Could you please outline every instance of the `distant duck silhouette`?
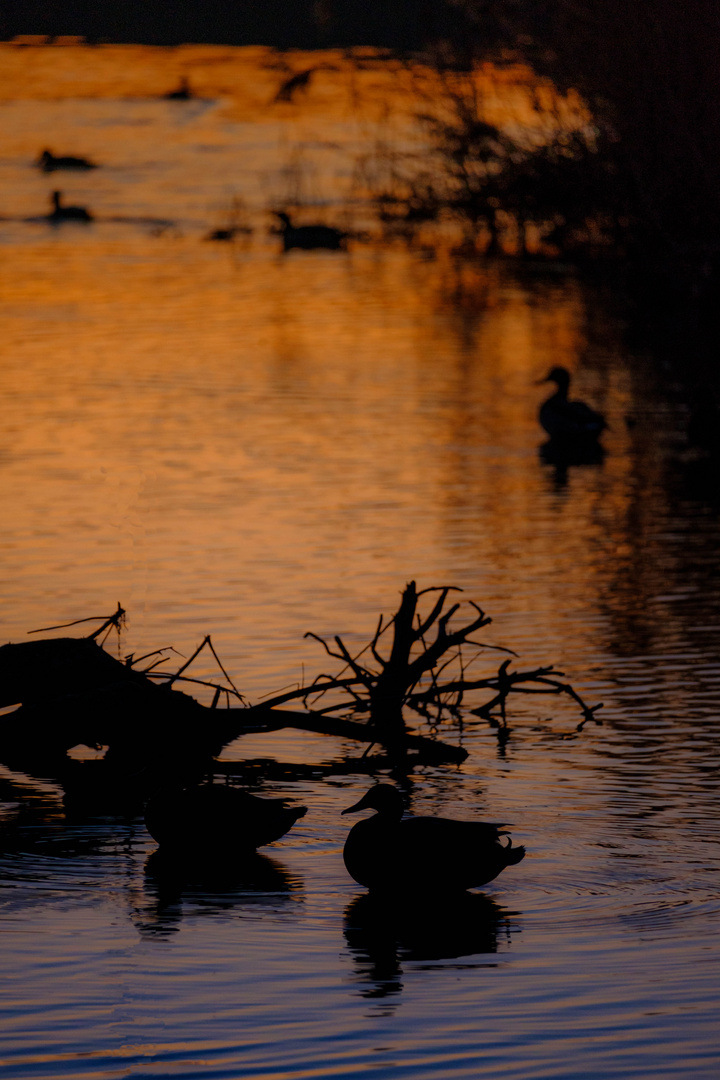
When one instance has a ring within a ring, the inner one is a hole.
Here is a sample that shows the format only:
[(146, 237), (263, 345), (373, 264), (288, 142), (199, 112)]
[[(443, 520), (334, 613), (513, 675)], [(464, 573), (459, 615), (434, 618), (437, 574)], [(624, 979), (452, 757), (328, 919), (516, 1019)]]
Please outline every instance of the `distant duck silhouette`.
[(311, 68), (292, 75), (282, 83), (275, 97), (276, 102), (284, 101), (287, 102), (291, 101), (295, 93), (301, 90), (306, 90), (314, 73), (315, 68)]
[(347, 837), (343, 854), (347, 871), (358, 883), (372, 889), (403, 891), (450, 892), (482, 886), (495, 878), (508, 866), (519, 863), (525, 855), (524, 847), (513, 848), (509, 837), (507, 845), (502, 845), (500, 827), (497, 823), (459, 821), (438, 817), (403, 817), (402, 795), (390, 784), (379, 784), (369, 790), (361, 800), (341, 813), (352, 813), (365, 809), (374, 809), (378, 814), (354, 825)]
[(218, 228), (213, 230), (205, 236), (206, 240), (211, 241), (228, 242), (233, 240), (239, 230), (234, 227), (228, 227), (224, 228)]
[(93, 216), (86, 208), (78, 206), (63, 206), (61, 202), (62, 194), (59, 190), (52, 193), (53, 210), (46, 218), (51, 222), (76, 221), (89, 222), (93, 220)]
[(192, 99), (194, 95), (190, 87), (188, 78), (183, 75), (177, 88), (162, 95), (167, 100), (177, 100), (184, 101)]
[(204, 784), (158, 793), (149, 800), (145, 812), (145, 823), (149, 833), (164, 849), (190, 853), (247, 853), (281, 838), (306, 811), (304, 806), (286, 807), (284, 800), (259, 798), (241, 789), (218, 784)]
[(245, 236), (251, 235), (252, 229), (246, 226), (228, 226), (214, 229), (205, 236), (205, 240), (209, 241), (226, 242), (231, 242), (238, 236), (244, 235)]
[(560, 444), (594, 443), (607, 426), (604, 417), (582, 401), (572, 401), (568, 399), (570, 380), (570, 373), (563, 367), (556, 365), (540, 383), (553, 382), (557, 387), (556, 392), (541, 405), (539, 412), (540, 424), (553, 440)]
[(323, 249), (338, 250), (343, 247), (346, 234), (335, 228), (320, 224), (293, 226), (289, 215), (284, 212), (275, 212), (282, 224), (281, 232), (284, 252), (292, 248), (307, 249)]
[(50, 172), (58, 170), (62, 170), (85, 171), (94, 169), (99, 166), (85, 158), (70, 156), (55, 156), (50, 150), (44, 149), (35, 163), (43, 172)]

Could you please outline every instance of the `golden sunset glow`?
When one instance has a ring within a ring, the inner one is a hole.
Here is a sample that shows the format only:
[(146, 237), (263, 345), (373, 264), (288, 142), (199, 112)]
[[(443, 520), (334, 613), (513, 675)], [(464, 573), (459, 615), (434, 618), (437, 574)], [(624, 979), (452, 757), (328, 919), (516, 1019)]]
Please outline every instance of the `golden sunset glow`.
[[(106, 721), (103, 700), (78, 718), (72, 694), (49, 707), (39, 691), (0, 710), (5, 736), (24, 723), (40, 743), (71, 716), (78, 738), (56, 775), (45, 758), (34, 774), (10, 739), (0, 755), (0, 930), (5, 978), (0, 989), (0, 1074), (37, 1080), (109, 1080), (121, 1076), (286, 1080), (377, 1076), (379, 1080), (602, 1080), (614, 1076), (711, 1080), (716, 1039), (715, 898), (718, 510), (690, 441), (678, 358), (662, 366), (633, 345), (603, 270), (591, 275), (534, 240), (490, 257), (458, 215), (437, 213), (412, 231), (382, 219), (382, 185), (394, 169), (431, 160), (428, 109), (438, 118), (461, 93), (516, 146), (543, 147), (563, 133), (595, 131), (585, 103), (516, 62), (447, 73), (369, 49), (283, 52), (265, 47), (0, 44), (0, 207), (0, 645), (92, 631), (59, 625), (127, 609), (127, 624), (105, 647), (120, 662), (165, 651), (165, 670), (176, 671), (208, 634), (227, 672), (251, 704), (343, 668), (308, 631), (365, 659), (380, 613), (391, 617), (406, 586), (455, 586), (493, 618), (459, 660), (474, 673), (551, 666), (598, 714), (567, 693), (512, 697), (507, 716), (482, 714), (468, 698), (437, 727), (404, 704), (412, 730), (469, 752), (465, 761), (393, 760), (385, 745), (260, 724), (207, 753), (212, 778), (308, 808), (278, 840), (185, 863), (153, 837), (144, 783), (168, 794), (137, 705), (126, 708), (116, 730), (138, 735), (118, 767), (137, 802), (85, 779), (111, 743), (87, 734)], [(396, 785), (413, 814), (507, 823), (506, 872), (446, 907), (419, 895), (401, 901), (358, 886), (343, 861), (350, 809), (376, 780)], [(572, 375), (572, 392), (608, 422), (591, 458), (556, 455), (538, 416), (558, 364)], [(305, 250), (285, 244), (289, 230), (311, 224), (341, 231), (339, 244)], [(42, 150), (87, 158), (96, 168), (42, 171)], [(191, 666), (197, 679), (219, 677), (208, 649)], [(59, 199), (89, 218), (52, 216)], [(211, 687), (177, 683), (207, 705)], [(306, 73), (296, 92), (282, 92), (291, 76)], [(172, 751), (188, 735), (172, 726)], [(698, 1072), (682, 1073), (691, 1048)]]

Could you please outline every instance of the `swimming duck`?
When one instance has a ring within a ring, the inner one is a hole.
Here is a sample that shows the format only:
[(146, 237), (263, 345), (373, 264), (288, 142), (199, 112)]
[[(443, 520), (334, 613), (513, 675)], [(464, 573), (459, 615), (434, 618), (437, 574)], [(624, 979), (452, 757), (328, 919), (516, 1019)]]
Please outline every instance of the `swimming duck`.
[(284, 800), (259, 798), (241, 789), (218, 784), (203, 784), (158, 793), (149, 800), (145, 812), (145, 823), (149, 833), (164, 849), (174, 849), (190, 853), (227, 852), (238, 851), (247, 853), (281, 838), (308, 809), (303, 806), (287, 807)]
[(604, 417), (582, 401), (569, 401), (568, 396), (571, 374), (563, 367), (556, 365), (540, 383), (553, 382), (558, 386), (556, 392), (541, 405), (539, 412), (540, 424), (552, 439), (569, 443), (578, 442), (594, 442), (607, 426)]
[(73, 156), (56, 156), (50, 151), (45, 149), (40, 155), (36, 163), (39, 168), (45, 172), (51, 172), (57, 170), (64, 170), (85, 171), (97, 168), (98, 166), (87, 159)]
[(64, 206), (61, 204), (62, 194), (59, 190), (52, 193), (53, 210), (48, 216), (48, 220), (52, 222), (73, 221), (81, 221), (88, 222), (93, 220), (93, 216), (86, 208), (77, 206)]
[(376, 815), (355, 824), (348, 834), (343, 853), (346, 868), (353, 879), (370, 889), (447, 892), (464, 890), (484, 885), (495, 878), (508, 866), (519, 863), (525, 855), (524, 847), (513, 847), (510, 838), (505, 846), (501, 842), (500, 824), (496, 823), (460, 821), (437, 817), (403, 817), (403, 801), (399, 790), (388, 784), (377, 784), (356, 803), (341, 813), (345, 814), (367, 809), (377, 810)]
[(177, 88), (164, 94), (163, 97), (167, 100), (189, 100), (194, 96), (187, 77), (182, 76), (179, 84)]
[(293, 248), (308, 249), (316, 249), (321, 248), (333, 250), (342, 249), (346, 234), (336, 228), (320, 224), (293, 226), (289, 215), (284, 212), (275, 212), (282, 224), (281, 232), (284, 252)]
[(300, 90), (304, 91), (308, 89), (312, 77), (316, 68), (311, 68), (295, 74), (286, 79), (281, 85), (276, 95), (275, 100), (277, 103), (283, 101), (288, 102), (292, 101), (294, 95)]

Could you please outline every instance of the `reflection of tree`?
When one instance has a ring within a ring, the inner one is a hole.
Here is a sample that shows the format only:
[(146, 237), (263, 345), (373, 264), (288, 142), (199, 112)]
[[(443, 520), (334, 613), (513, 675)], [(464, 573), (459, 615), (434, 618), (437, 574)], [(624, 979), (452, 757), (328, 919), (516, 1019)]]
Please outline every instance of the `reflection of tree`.
[(504, 933), (509, 941), (513, 913), (504, 910), (485, 895), (465, 892), (449, 897), (414, 897), (368, 893), (356, 897), (346, 909), (344, 935), (357, 967), (358, 980), (367, 986), (361, 991), (364, 997), (381, 998), (400, 993), (402, 989), (402, 961), (433, 961), (497, 952), (499, 938)]
[(218, 914), (240, 906), (251, 906), (274, 909), (285, 904), (301, 885), (300, 881), (289, 874), (282, 864), (258, 852), (245, 858), (221, 862), (215, 858), (187, 857), (166, 853), (158, 849), (149, 856), (145, 868), (145, 890), (149, 903), (137, 912), (136, 922), (141, 935), (162, 937), (177, 930), (186, 905), (191, 905), (196, 913)]
[[(442, 235), (453, 221), (452, 234), (462, 231), (464, 252), (529, 254), (537, 251), (587, 257), (618, 252), (628, 238), (631, 221), (625, 177), (616, 158), (616, 143), (608, 129), (595, 122), (577, 93), (562, 95), (546, 80), (533, 79), (528, 69), (518, 68), (513, 85), (504, 85), (507, 107), (500, 112), (496, 96), (503, 77), (496, 68), (496, 84), (490, 89), (486, 69), (476, 62), (466, 70), (446, 67), (440, 58), (433, 69), (411, 63), (406, 69), (417, 121), (412, 140), (394, 144), (385, 137), (357, 164), (368, 193), (375, 203), (379, 219), (388, 233), (413, 238), (421, 230), (424, 237), (436, 235), (426, 224), (440, 221)], [(523, 103), (513, 117), (508, 110), (513, 91)]]
[[(717, 255), (720, 238), (720, 97), (718, 90), (720, 27), (715, 0), (695, 0), (689, 7), (674, 0), (588, 0), (581, 4), (568, 0), (518, 0), (510, 5), (489, 0), (461, 0), (460, 6), (477, 20), (477, 52), (488, 51), (482, 36), (482, 21), (490, 7), (505, 13), (508, 37), (514, 36), (534, 68), (549, 74), (557, 85), (577, 88), (612, 134), (614, 164), (606, 183), (629, 198), (630, 215), (636, 220), (634, 255), (648, 269), (659, 269), (670, 296), (685, 296), (689, 302), (705, 302), (717, 309), (718, 265)], [(657, 304), (659, 282), (652, 287)], [(464, 54), (467, 47), (463, 40), (458, 49)]]

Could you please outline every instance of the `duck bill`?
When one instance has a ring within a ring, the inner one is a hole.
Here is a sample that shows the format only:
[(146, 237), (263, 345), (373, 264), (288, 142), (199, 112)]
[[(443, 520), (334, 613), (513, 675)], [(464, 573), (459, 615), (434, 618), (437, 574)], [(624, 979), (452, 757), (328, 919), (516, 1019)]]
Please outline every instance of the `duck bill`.
[(366, 808), (365, 797), (364, 795), (358, 802), (347, 808), (341, 811), (341, 815), (353, 813), (365, 808)]

